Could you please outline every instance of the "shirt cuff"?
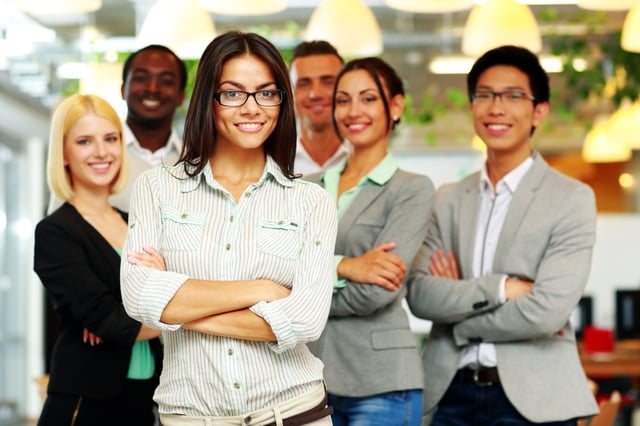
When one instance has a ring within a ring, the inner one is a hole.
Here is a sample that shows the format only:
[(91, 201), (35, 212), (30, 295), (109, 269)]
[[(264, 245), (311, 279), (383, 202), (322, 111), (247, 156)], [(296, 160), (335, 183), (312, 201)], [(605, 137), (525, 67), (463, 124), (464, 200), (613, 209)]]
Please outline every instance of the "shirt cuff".
[(290, 349), (294, 348), (297, 344), (290, 320), (283, 312), (272, 304), (263, 301), (256, 304), (249, 308), (254, 313), (264, 319), (270, 326), (276, 338), (276, 342), (269, 342), (269, 346), (275, 353), (282, 353)]
[(506, 302), (506, 279), (509, 277), (505, 275), (502, 278), (499, 285), (499, 302), (503, 304), (504, 303)]
[(148, 301), (139, 305), (140, 313), (142, 317), (142, 322), (150, 327), (163, 330), (175, 330), (180, 328), (182, 324), (169, 324), (162, 322), (160, 318), (166, 306), (178, 290), (190, 276), (168, 271), (164, 271), (154, 270), (149, 274), (148, 279), (149, 284), (145, 286), (141, 294), (141, 300)]
[(344, 259), (344, 256), (340, 255), (334, 255), (335, 274), (334, 285), (334, 291), (338, 289), (340, 289), (346, 287), (347, 280), (343, 278), (339, 278), (338, 275), (338, 266), (343, 259)]

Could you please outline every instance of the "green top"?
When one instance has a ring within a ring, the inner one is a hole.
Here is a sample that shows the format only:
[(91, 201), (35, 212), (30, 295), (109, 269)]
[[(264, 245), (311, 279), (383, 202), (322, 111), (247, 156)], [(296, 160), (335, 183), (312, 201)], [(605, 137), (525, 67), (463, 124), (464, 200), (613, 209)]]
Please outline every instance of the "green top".
[[(132, 379), (144, 380), (153, 377), (155, 370), (155, 360), (151, 351), (150, 345), (148, 340), (143, 341), (137, 341), (133, 344), (127, 377), (127, 378)], [(117, 253), (121, 256), (121, 250), (114, 248)]]
[[(337, 203), (339, 221), (349, 208), (365, 184), (369, 181), (380, 186), (385, 185), (391, 178), (398, 169), (398, 163), (389, 152), (381, 162), (377, 165), (365, 176), (361, 179), (357, 185), (344, 192), (339, 198), (338, 195), (338, 189), (340, 176), (347, 164), (347, 159), (342, 160), (339, 164), (326, 170), (323, 176), (324, 187)], [(346, 284), (346, 279), (336, 277), (336, 282), (333, 289), (345, 288)], [(338, 255), (334, 256), (336, 271), (338, 265), (342, 260), (344, 256)]]

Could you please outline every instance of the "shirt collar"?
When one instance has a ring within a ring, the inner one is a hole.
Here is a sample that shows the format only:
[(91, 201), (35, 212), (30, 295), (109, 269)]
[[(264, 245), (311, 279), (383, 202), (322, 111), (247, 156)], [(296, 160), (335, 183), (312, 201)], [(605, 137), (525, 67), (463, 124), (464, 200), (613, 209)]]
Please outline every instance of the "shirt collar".
[[(398, 169), (398, 164), (395, 158), (389, 153), (365, 176), (362, 179), (360, 183), (368, 180), (378, 185), (382, 186), (387, 183)], [(323, 176), (323, 181), (334, 181), (338, 180), (341, 173), (342, 173), (346, 166), (348, 159), (344, 158), (335, 166), (328, 169)]]
[[(525, 160), (501, 179), (496, 185), (496, 192), (504, 185), (511, 193), (515, 192), (519, 184), (522, 180), (533, 164), (533, 160), (532, 156), (528, 156)], [(492, 187), (488, 174), (486, 162), (481, 172), (480, 187), (481, 191), (485, 191)]]
[[(181, 186), (182, 192), (190, 192), (196, 189), (203, 181), (213, 188), (218, 189), (222, 189), (222, 187), (215, 181), (209, 161), (206, 161), (204, 168), (196, 175), (190, 178), (185, 176), (185, 178)], [(255, 187), (261, 187), (267, 179), (271, 179), (276, 182), (285, 187), (289, 187), (293, 186), (293, 182), (283, 174), (278, 164), (271, 157), (267, 155), (264, 171), (260, 179), (256, 182)], [(181, 163), (176, 166), (182, 169), (185, 163)]]
[[(183, 145), (182, 139), (180, 137), (176, 129), (172, 127), (171, 133), (164, 148), (169, 148), (173, 149), (178, 153), (180, 153)], [(142, 147), (131, 129), (125, 121), (123, 124), (123, 130), (124, 134), (125, 142), (127, 146), (135, 145), (138, 149), (146, 149)]]

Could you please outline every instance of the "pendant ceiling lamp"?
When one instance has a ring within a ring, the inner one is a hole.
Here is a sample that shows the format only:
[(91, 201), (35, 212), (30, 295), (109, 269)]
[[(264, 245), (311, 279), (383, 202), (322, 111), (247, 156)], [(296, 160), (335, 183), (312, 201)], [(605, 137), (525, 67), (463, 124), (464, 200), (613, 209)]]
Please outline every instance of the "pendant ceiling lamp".
[(487, 0), (482, 4), (476, 4), (471, 10), (464, 27), (462, 39), (462, 50), (464, 54), (478, 57), (488, 50), (506, 44), (510, 44), (524, 47), (538, 54), (542, 49), (542, 37), (536, 20), (529, 6), (519, 3), (515, 0)]
[(179, 56), (186, 59), (199, 58), (207, 46), (215, 36), (215, 29), (209, 13), (197, 4), (195, 0), (158, 0), (151, 8), (141, 26), (138, 36), (138, 41), (141, 45), (156, 44), (164, 45), (170, 48)]
[(198, 0), (198, 3), (207, 10), (215, 14), (232, 15), (246, 16), (255, 15), (264, 15), (277, 13), (286, 9), (287, 5), (287, 0), (234, 0), (230, 1), (216, 0)]
[(455, 12), (470, 9), (474, 4), (474, 0), (450, 0), (446, 1), (438, 0), (385, 0), (385, 5), (391, 8), (405, 12), (418, 13), (440, 13)]
[(323, 0), (312, 13), (305, 32), (305, 40), (325, 40), (332, 44), (342, 56), (347, 58), (356, 57), (373, 56), (381, 54), (383, 50), (382, 34), (378, 23), (371, 9), (361, 0)]
[(613, 11), (620, 11), (629, 9), (634, 6), (638, 4), (638, 0), (578, 0), (577, 6), (581, 8), (590, 10)]
[(582, 149), (582, 157), (584, 161), (592, 163), (624, 162), (631, 159), (632, 153), (631, 149), (625, 143), (612, 137), (610, 130), (610, 121), (606, 118), (598, 118), (594, 124), (593, 128), (587, 133)]
[(640, 149), (640, 99), (633, 103), (627, 99), (621, 105), (611, 116), (609, 120), (610, 132), (611, 138), (624, 143), (632, 150), (636, 150)]
[(629, 10), (625, 18), (621, 34), (621, 45), (622, 49), (632, 52), (640, 52), (640, 3)]
[(14, 0), (13, 3), (22, 11), (39, 16), (54, 15), (65, 15), (85, 13), (89, 13), (98, 10), (102, 7), (102, 0), (58, 0), (54, 1), (50, 0)]

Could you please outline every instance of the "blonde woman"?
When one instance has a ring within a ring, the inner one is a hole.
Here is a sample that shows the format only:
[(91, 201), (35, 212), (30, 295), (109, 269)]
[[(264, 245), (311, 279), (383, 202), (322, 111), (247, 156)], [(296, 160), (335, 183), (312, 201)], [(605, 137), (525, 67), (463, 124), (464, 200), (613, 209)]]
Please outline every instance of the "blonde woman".
[[(122, 305), (120, 291), (120, 255), (127, 232), (127, 214), (109, 205), (109, 196), (119, 191), (127, 181), (127, 158), (123, 140), (121, 120), (108, 102), (96, 95), (75, 95), (65, 99), (56, 107), (52, 118), (47, 169), (50, 190), (66, 202), (37, 225), (35, 232), (34, 267), (60, 320), (60, 329), (52, 354), (50, 378), (45, 402), (38, 425), (107, 425), (122, 424), (153, 425), (155, 420), (153, 396), (161, 366), (160, 330), (153, 330), (130, 318)], [(162, 259), (151, 250), (150, 261), (162, 268)]]

